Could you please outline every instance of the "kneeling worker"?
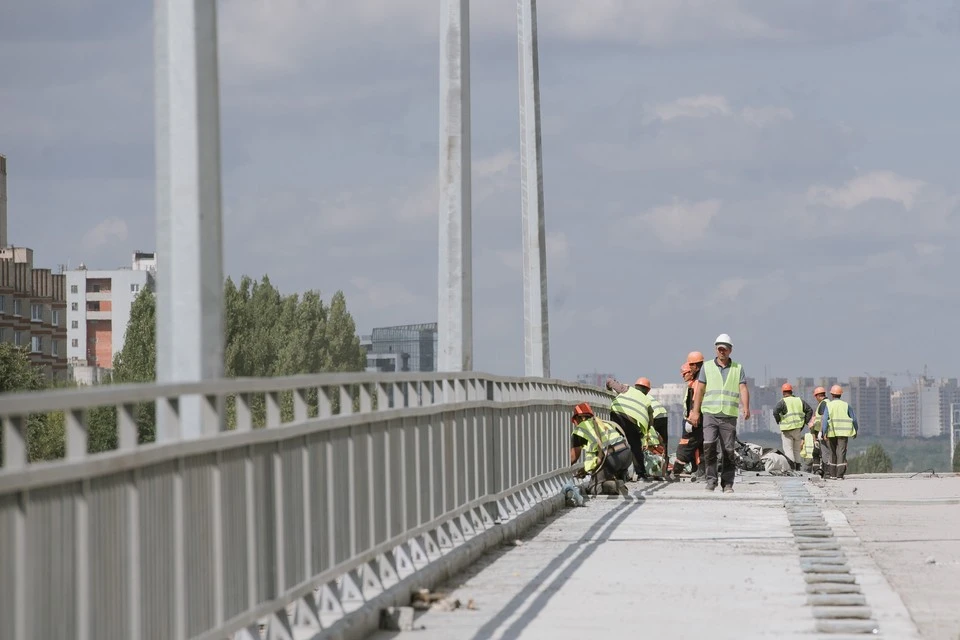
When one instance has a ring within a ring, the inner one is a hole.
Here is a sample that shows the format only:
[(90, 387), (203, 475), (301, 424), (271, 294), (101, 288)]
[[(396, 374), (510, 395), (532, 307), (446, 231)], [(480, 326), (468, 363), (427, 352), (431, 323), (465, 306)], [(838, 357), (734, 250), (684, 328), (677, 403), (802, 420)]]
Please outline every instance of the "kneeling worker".
[(574, 426), (571, 438), (570, 459), (571, 466), (577, 463), (582, 451), (584, 456), (584, 466), (580, 478), (590, 473), (594, 477), (587, 492), (594, 494), (601, 493), (626, 495), (626, 474), (633, 459), (633, 455), (624, 436), (613, 423), (596, 418), (588, 402), (576, 405), (572, 418)]

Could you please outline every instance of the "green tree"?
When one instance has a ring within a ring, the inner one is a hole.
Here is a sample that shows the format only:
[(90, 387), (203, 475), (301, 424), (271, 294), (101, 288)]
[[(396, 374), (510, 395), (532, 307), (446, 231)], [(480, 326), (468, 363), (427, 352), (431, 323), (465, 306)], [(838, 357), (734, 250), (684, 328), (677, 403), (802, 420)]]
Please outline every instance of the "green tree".
[(848, 466), (849, 473), (890, 473), (893, 469), (893, 463), (881, 444), (873, 444), (862, 454), (851, 459)]
[[(26, 349), (6, 343), (0, 343), (0, 393), (11, 393), (43, 390), (49, 386), (41, 369), (31, 362)], [(32, 415), (27, 417), (27, 441), (28, 457), (30, 461), (55, 459), (64, 455), (65, 449), (64, 432), (62, 426), (50, 425), (51, 417), (46, 415)], [(4, 455), (3, 430), (0, 428), (0, 460)]]
[[(146, 383), (156, 380), (156, 300), (153, 292), (146, 287), (138, 295), (131, 306), (130, 316), (124, 337), (124, 347), (114, 358), (113, 369), (113, 381), (117, 383)], [(117, 431), (116, 410), (113, 406), (93, 410), (88, 417), (92, 452), (117, 448)], [(135, 407), (134, 415), (138, 428), (138, 441), (142, 443), (154, 442), (156, 429), (155, 403), (140, 403)]]

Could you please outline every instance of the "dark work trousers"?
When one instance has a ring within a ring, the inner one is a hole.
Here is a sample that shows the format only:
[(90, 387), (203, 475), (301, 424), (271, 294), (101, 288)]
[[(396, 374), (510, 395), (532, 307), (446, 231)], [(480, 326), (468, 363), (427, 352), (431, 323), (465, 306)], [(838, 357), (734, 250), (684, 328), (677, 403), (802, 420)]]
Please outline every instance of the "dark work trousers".
[(643, 453), (644, 448), (643, 441), (643, 435), (637, 423), (631, 418), (623, 414), (616, 412), (611, 412), (610, 419), (622, 428), (627, 438), (628, 443), (634, 459), (634, 468), (638, 476), (645, 479), (647, 478), (645, 467)]
[(829, 477), (829, 469), (833, 459), (831, 453), (828, 439), (819, 439), (819, 435), (818, 433), (820, 456), (820, 468), (819, 473), (822, 479), (823, 478)]
[(701, 427), (696, 427), (689, 433), (685, 433), (681, 434), (679, 443), (676, 452), (676, 459), (673, 471), (677, 474), (681, 473), (686, 463), (691, 463), (691, 475), (696, 475), (698, 468), (698, 463), (702, 464), (703, 430)]
[[(624, 446), (617, 451), (608, 450), (602, 465), (595, 473), (593, 482), (588, 490), (591, 494), (596, 495), (600, 493), (608, 493), (603, 486), (605, 482), (612, 480), (617, 480), (626, 481), (626, 475), (633, 458), (631, 450), (628, 446)], [(617, 491), (613, 491), (611, 486), (612, 493), (618, 493)]]
[(657, 433), (661, 440), (661, 444), (664, 448), (664, 455), (665, 459), (664, 466), (664, 474), (668, 471), (669, 456), (668, 437), (668, 416), (661, 416), (653, 420), (653, 428)]
[(722, 469), (720, 475), (720, 483), (722, 487), (733, 486), (735, 477), (735, 462), (736, 430), (737, 418), (720, 415), (708, 414), (703, 414), (703, 426), (705, 473), (705, 480), (708, 490), (717, 487), (718, 471), (718, 454), (722, 454)]
[(847, 455), (848, 437), (828, 437), (831, 461), (828, 465), (827, 476), (840, 479), (844, 478), (847, 467)]

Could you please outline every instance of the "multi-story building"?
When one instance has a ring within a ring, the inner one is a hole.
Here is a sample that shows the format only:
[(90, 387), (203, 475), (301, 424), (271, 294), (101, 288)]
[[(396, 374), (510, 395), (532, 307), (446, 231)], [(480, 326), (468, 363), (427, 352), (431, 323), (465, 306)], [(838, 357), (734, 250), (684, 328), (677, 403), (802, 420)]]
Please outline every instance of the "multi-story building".
[(893, 427), (891, 407), (891, 390), (886, 378), (880, 377), (850, 377), (844, 392), (844, 399), (851, 405), (857, 417), (860, 434), (867, 435), (885, 436), (900, 435), (893, 431)]
[(612, 373), (602, 373), (594, 371), (595, 372), (578, 374), (575, 380), (580, 384), (582, 384), (604, 388), (608, 378), (617, 379), (616, 375)]
[(420, 324), (373, 328), (371, 335), (361, 336), (361, 345), (366, 351), (366, 371), (395, 372), (425, 372), (437, 370), (437, 323)]
[(921, 377), (910, 386), (900, 390), (893, 395), (892, 404), (898, 405), (901, 421), (902, 436), (912, 438), (921, 437), (925, 438), (938, 436), (947, 432), (950, 416), (947, 412), (945, 416), (941, 402), (941, 385), (932, 379)]
[[(157, 262), (155, 254), (136, 251), (133, 255), (131, 267), (108, 270), (88, 270), (85, 265), (66, 273), (67, 297), (67, 337), (68, 341), (67, 354), (74, 367), (75, 376), (92, 377), (82, 368), (89, 367), (96, 371), (103, 369), (111, 369), (114, 356), (122, 350), (132, 304), (142, 290), (154, 287)], [(95, 372), (93, 378), (99, 377)]]
[[(33, 250), (23, 247), (0, 247), (0, 341), (28, 349), (30, 360), (42, 369), (48, 378), (59, 379), (66, 377), (67, 370), (65, 300), (65, 275), (52, 273), (50, 269), (39, 269), (33, 267)], [(5, 227), (5, 213), (0, 226)], [(1, 235), (5, 238), (7, 233), (4, 227)], [(0, 158), (3, 162), (2, 166), (5, 170), (5, 159)]]

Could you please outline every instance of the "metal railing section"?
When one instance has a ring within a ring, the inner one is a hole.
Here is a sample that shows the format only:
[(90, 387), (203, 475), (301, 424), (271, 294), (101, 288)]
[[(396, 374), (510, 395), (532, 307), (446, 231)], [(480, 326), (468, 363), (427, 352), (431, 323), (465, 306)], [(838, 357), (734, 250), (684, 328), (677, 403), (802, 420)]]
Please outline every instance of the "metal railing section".
[[(557, 381), (498, 377), (476, 374), (326, 374), (286, 378), (217, 380), (198, 384), (121, 386), (0, 396), (6, 463), (0, 471), (0, 619), (13, 639), (44, 638), (188, 638), (258, 637), (261, 622), (282, 637), (299, 625), (328, 630), (371, 599), (472, 537), (555, 494), (569, 468), (570, 407), (584, 400), (608, 409), (610, 396), (599, 389)], [(188, 396), (205, 400), (204, 437), (138, 445), (133, 409), (139, 402), (156, 402), (167, 409), (176, 434), (177, 406)], [(30, 414), (57, 411), (66, 413), (66, 460), (28, 463), (26, 426)], [(85, 411), (105, 404), (118, 407), (119, 450), (87, 455)], [(250, 397), (265, 395), (266, 428), (252, 428)], [(235, 398), (236, 429), (223, 430), (226, 398)], [(293, 395), (293, 420), (283, 422), (282, 395)]]

